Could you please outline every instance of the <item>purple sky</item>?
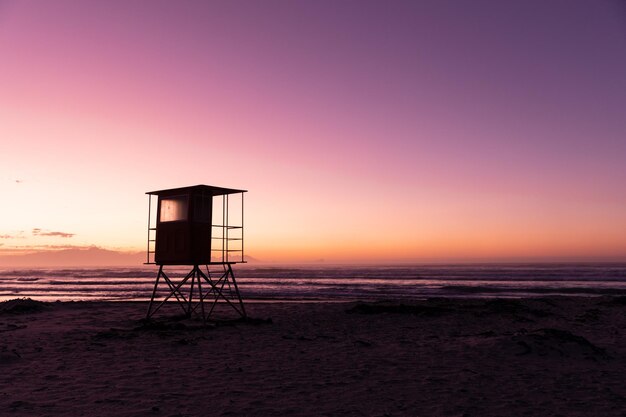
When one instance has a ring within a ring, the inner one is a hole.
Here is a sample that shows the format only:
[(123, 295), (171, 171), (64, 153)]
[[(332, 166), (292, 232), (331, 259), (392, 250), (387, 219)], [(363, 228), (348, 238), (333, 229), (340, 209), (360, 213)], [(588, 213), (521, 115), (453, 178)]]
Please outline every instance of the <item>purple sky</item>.
[[(69, 237), (0, 238), (0, 249), (34, 247), (56, 242), (130, 249), (144, 247), (145, 190), (204, 183), (250, 189), (249, 244), (252, 256), (275, 260), (401, 260), (533, 257), (623, 257), (626, 253), (626, 8), (621, 1), (568, 0), (516, 1), (125, 1), (0, 1), (0, 191), (17, 201), (0, 222), (0, 236), (18, 236), (20, 231), (38, 228), (73, 234)], [(45, 212), (23, 209), (44, 197), (53, 208)]]

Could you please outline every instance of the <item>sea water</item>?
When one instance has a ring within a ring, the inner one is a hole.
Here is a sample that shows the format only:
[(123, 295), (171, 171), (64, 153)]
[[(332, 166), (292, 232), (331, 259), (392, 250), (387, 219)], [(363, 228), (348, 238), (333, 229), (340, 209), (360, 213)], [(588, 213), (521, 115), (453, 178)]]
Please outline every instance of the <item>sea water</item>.
[[(564, 295), (584, 296), (603, 295), (626, 295), (626, 264), (610, 263), (589, 263), (585, 264), (484, 264), (462, 265), (380, 265), (376, 266), (336, 265), (275, 266), (265, 265), (234, 265), (234, 271), (241, 294), (247, 300), (302, 301), (406, 300), (435, 297), (518, 297)], [(45, 301), (78, 301), (82, 300), (121, 301), (147, 300), (150, 296), (158, 270), (156, 266), (132, 268), (66, 268), (44, 269), (5, 268), (0, 270), (0, 300), (24, 297)], [(180, 268), (169, 268), (167, 273), (174, 282), (180, 280), (188, 272)], [(219, 271), (212, 270), (212, 278), (219, 278)]]

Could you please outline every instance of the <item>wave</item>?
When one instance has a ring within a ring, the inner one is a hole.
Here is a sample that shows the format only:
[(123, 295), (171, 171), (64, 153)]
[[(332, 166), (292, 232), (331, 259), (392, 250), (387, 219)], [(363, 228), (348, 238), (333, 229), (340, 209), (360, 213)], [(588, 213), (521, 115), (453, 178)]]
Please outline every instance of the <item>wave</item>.
[[(336, 300), (369, 299), (404, 299), (408, 298), (473, 296), (514, 297), (552, 294), (575, 295), (626, 295), (626, 264), (525, 264), (521, 265), (447, 265), (385, 266), (316, 266), (288, 267), (240, 265), (235, 268), (238, 283), (244, 296), (251, 299)], [(51, 300), (123, 300), (146, 299), (151, 292), (157, 270), (151, 267), (134, 268), (8, 269), (0, 270), (0, 299), (22, 296)], [(180, 280), (189, 269), (174, 266), (167, 271), (173, 280)]]

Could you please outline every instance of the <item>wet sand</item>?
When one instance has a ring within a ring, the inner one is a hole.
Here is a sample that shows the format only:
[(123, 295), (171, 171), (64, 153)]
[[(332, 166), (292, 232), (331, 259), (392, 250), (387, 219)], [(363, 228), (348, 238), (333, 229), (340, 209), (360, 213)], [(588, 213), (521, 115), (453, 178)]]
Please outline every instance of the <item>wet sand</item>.
[(567, 298), (515, 300), (433, 300), (410, 303), (366, 303), (246, 304), (252, 322), (229, 321), (205, 327), (199, 321), (170, 319), (161, 315), (152, 325), (141, 321), (148, 304), (92, 302), (63, 303), (11, 302), (0, 303), (0, 415), (47, 416), (287, 416), (626, 416), (626, 298)]

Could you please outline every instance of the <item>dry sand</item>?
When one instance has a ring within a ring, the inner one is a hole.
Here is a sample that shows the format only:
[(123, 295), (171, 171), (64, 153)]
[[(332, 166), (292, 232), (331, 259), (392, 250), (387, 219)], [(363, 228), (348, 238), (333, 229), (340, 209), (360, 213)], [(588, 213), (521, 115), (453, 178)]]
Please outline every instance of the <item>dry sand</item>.
[(325, 416), (626, 416), (626, 298), (552, 298), (521, 300), (422, 300), (409, 304), (247, 304), (250, 317), (271, 318), (272, 322), (228, 323), (206, 328), (193, 321), (160, 320), (150, 327), (141, 322), (146, 303), (65, 303), (7, 302), (0, 304), (0, 415), (49, 416), (113, 415), (118, 416)]

